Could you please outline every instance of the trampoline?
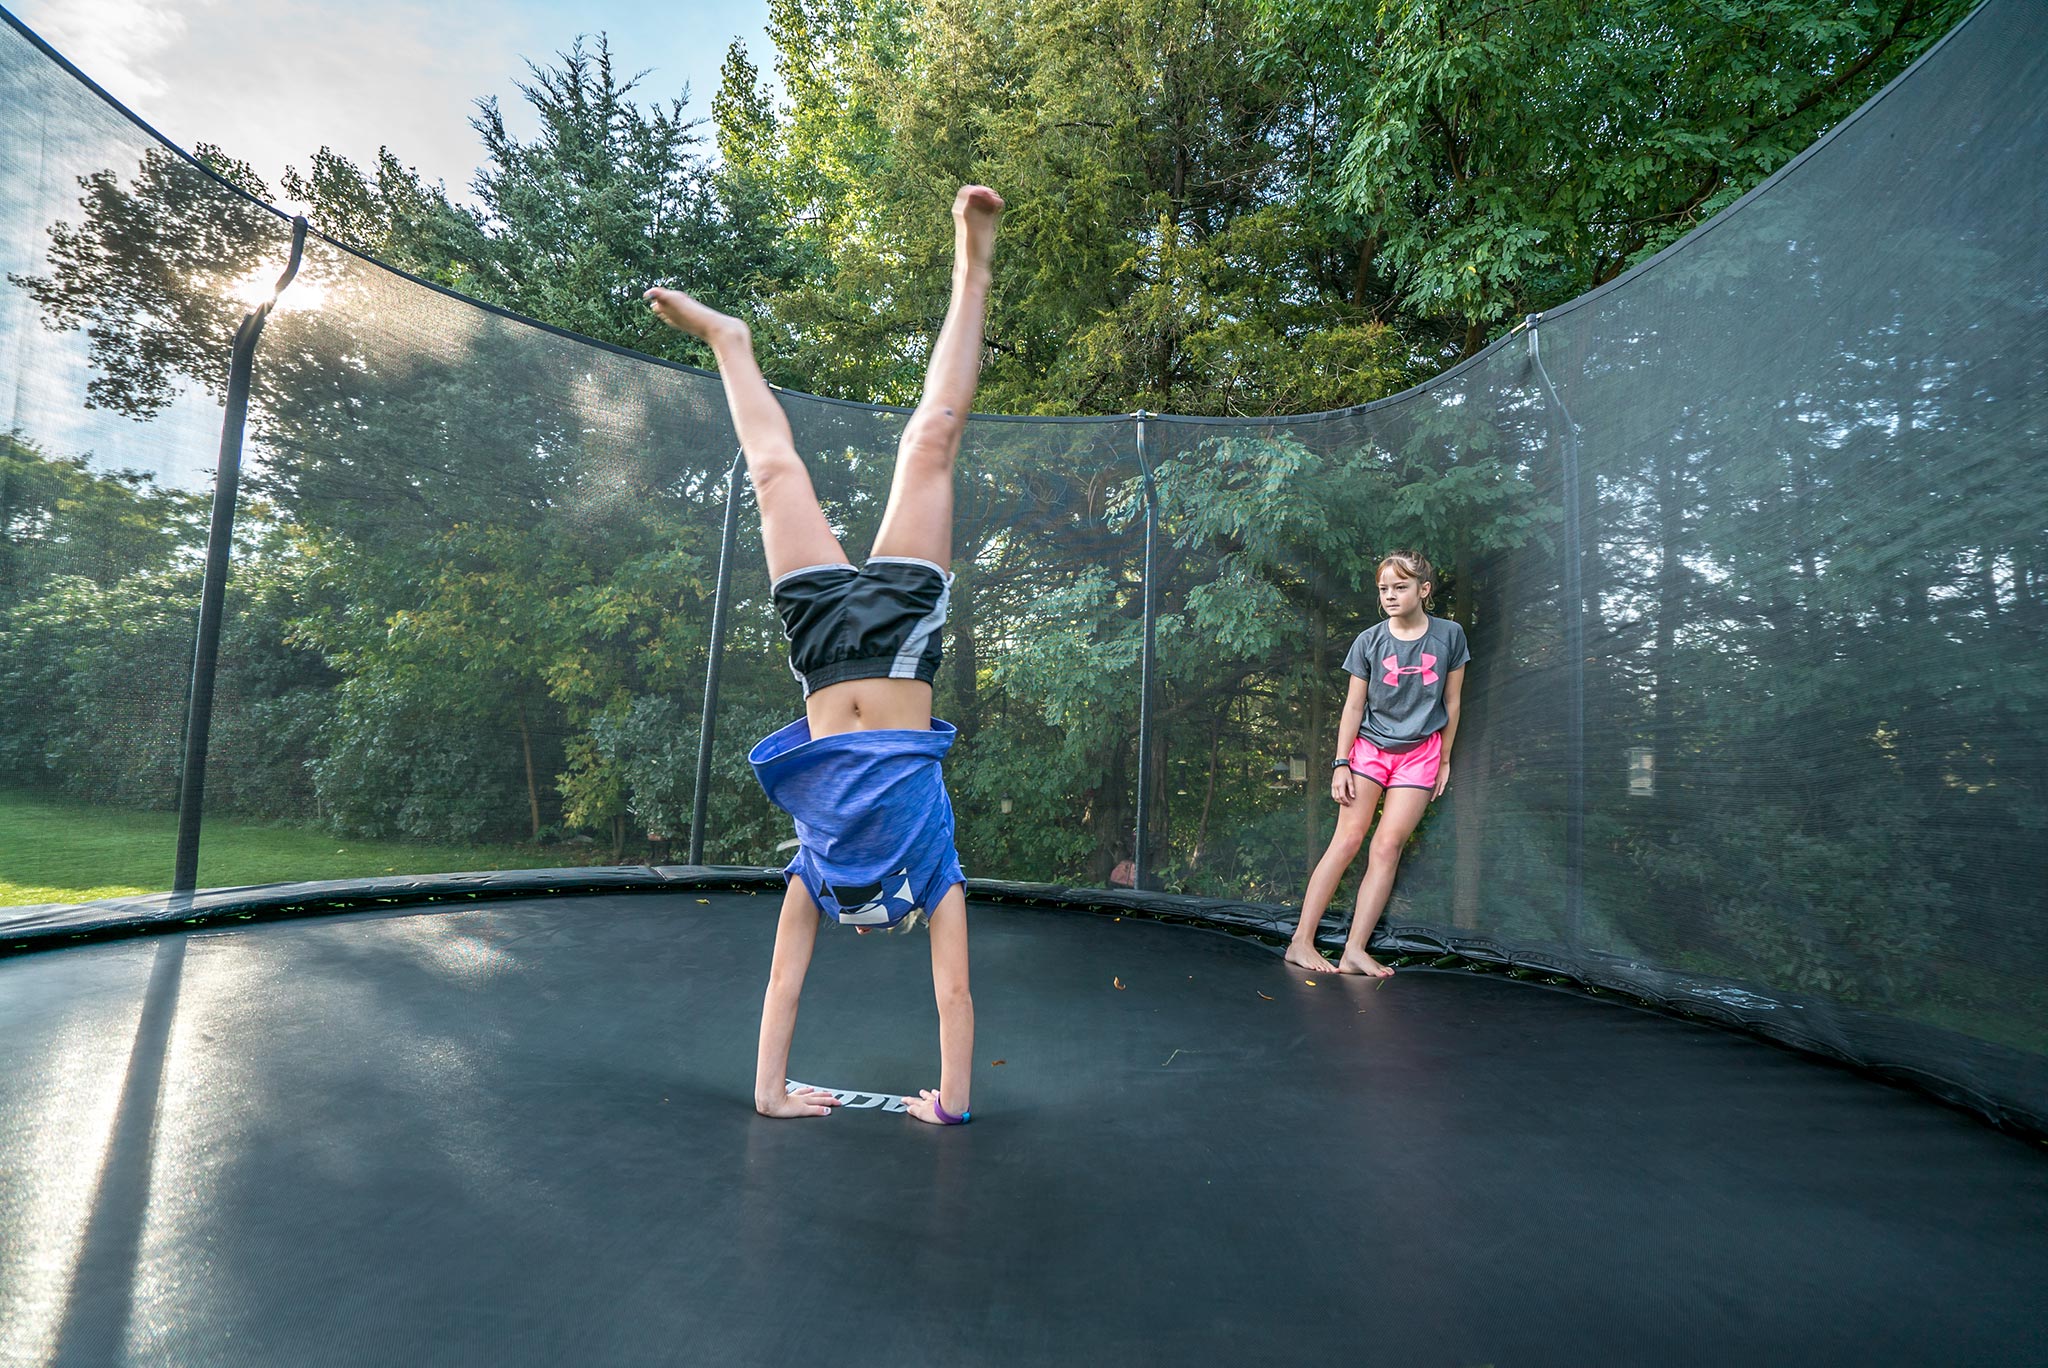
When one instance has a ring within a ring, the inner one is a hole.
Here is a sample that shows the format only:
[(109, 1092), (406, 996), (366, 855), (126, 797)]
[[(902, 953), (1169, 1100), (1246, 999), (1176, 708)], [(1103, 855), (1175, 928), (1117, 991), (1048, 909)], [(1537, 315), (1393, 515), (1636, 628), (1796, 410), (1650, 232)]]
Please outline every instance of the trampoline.
[[(10, 659), (35, 696), (0, 706), (6, 798), (48, 822), (179, 805), (178, 832), (129, 826), (173, 894), (0, 912), (0, 1364), (1076, 1363), (1715, 1364), (2048, 1363), (2048, 995), (2048, 685), (2048, 235), (2048, 8), (1991, 0), (1823, 140), (1667, 250), (1409, 391), (1349, 410), (1276, 417), (976, 417), (961, 456), (956, 604), (935, 710), (961, 727), (950, 770), (970, 893), (977, 1037), (972, 1127), (923, 1128), (889, 1102), (936, 1079), (935, 1014), (922, 938), (820, 936), (795, 1035), (795, 1079), (846, 1094), (829, 1119), (771, 1123), (749, 1105), (785, 824), (750, 779), (744, 749), (796, 706), (717, 378), (540, 326), (395, 272), (226, 185), (140, 124), (0, 9), (0, 368), (20, 431), (4, 454), (82, 481), (136, 451), (219, 473), (203, 588), (195, 544), (140, 570), (48, 513), (69, 589), (9, 580), (39, 632)], [(1447, 593), (1474, 646), (1452, 792), (1416, 835), (1375, 951), (1403, 966), (1385, 985), (1289, 971), (1276, 950), (1330, 817), (1315, 788), (1347, 626), (1374, 610), (1341, 554), (1410, 540), (1418, 523), (1457, 545)], [(783, 401), (819, 489), (856, 543), (877, 519), (904, 411), (791, 393)], [(317, 885), (288, 857), (221, 875), (207, 832), (282, 819), (387, 845), (364, 881)], [(616, 867), (448, 875), (477, 841), (543, 842)], [(569, 633), (535, 606), (624, 581), (639, 586)], [(107, 887), (98, 867), (25, 878), (0, 855), (7, 883)], [(232, 294), (289, 275), (274, 318)], [(289, 526), (321, 574), (267, 543)], [(565, 661), (597, 692), (562, 695)]]
[(0, 1211), (10, 1363), (789, 1362), (998, 1364), (1359, 1361), (1442, 1364), (2035, 1362), (2048, 1354), (2037, 1297), (2048, 1271), (2048, 1165), (2024, 1143), (1903, 1092), (1733, 1034), (1493, 975), (1406, 968), (1385, 986), (1292, 973), (1268, 945), (1189, 926), (976, 901), (971, 910), (980, 1039), (973, 1127), (939, 1131), (876, 1104), (925, 1082), (937, 1055), (927, 956), (918, 939), (821, 935), (792, 1058), (800, 1079), (858, 1095), (828, 1119), (770, 1122), (750, 1109), (753, 1037), (778, 900), (769, 892), (685, 890), (379, 911), (151, 936), (0, 961), (0, 1129), (12, 1191)]

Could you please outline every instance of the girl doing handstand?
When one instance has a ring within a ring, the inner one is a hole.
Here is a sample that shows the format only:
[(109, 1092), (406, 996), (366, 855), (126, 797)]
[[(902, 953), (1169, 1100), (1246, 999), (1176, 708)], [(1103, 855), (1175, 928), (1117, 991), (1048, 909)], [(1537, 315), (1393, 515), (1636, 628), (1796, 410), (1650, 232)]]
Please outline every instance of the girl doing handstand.
[(955, 251), (949, 308), (931, 355), (923, 396), (901, 436), (891, 492), (869, 558), (859, 570), (850, 563), (822, 511), (781, 406), (759, 371), (746, 325), (674, 290), (649, 289), (645, 297), (662, 321), (705, 340), (714, 352), (758, 504), (774, 601), (789, 641), (791, 666), (804, 692), (804, 716), (761, 741), (749, 755), (767, 795), (794, 818), (800, 846), (790, 865), (760, 1029), (754, 1101), (758, 1111), (772, 1117), (825, 1116), (838, 1100), (820, 1088), (787, 1089), (786, 1070), (798, 1005), (821, 914), (861, 930), (905, 929), (927, 915), (940, 1030), (941, 1085), (903, 1100), (911, 1116), (933, 1124), (957, 1124), (969, 1118), (973, 1028), (963, 874), (954, 847), (954, 819), (939, 767), (955, 728), (930, 714), (951, 582), (954, 465), (978, 380), (995, 232), (1004, 201), (987, 187), (967, 186), (954, 200)]

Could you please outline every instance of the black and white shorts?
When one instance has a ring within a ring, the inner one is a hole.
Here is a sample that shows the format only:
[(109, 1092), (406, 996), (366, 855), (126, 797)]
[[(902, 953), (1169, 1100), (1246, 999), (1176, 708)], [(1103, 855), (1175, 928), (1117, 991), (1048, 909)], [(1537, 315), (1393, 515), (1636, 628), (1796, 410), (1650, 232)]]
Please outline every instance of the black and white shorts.
[(941, 629), (947, 617), (951, 577), (932, 562), (912, 557), (872, 556), (861, 570), (844, 563), (806, 567), (787, 573), (774, 582), (772, 596), (789, 644), (791, 669), (806, 695), (829, 685), (862, 678), (914, 679), (929, 683), (936, 677), (942, 655)]

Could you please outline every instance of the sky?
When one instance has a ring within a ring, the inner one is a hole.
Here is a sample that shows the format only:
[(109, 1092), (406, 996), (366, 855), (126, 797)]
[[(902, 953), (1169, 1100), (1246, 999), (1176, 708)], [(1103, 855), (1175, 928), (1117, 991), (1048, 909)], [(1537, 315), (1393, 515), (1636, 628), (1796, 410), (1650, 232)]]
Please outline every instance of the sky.
[(449, 0), (0, 0), (33, 30), (158, 132), (187, 150), (202, 140), (250, 163), (276, 191), (285, 165), (304, 167), (323, 144), (366, 166), (382, 144), (464, 200), (481, 151), (468, 121), (477, 97), (496, 95), (514, 133), (525, 137), (535, 130), (515, 87), (528, 59), (544, 64), (581, 34), (608, 33), (618, 66), (627, 74), (648, 69), (640, 94), (665, 103), (689, 86), (689, 112), (706, 118), (728, 45), (739, 36), (758, 67), (771, 72), (773, 48), (766, 36), (767, 0), (690, 0), (662, 5), (648, 0), (501, 0), (489, 7)]
[[(496, 96), (514, 136), (530, 137), (537, 129), (515, 87), (529, 58), (544, 65), (581, 35), (608, 34), (622, 75), (648, 70), (639, 97), (664, 103), (689, 89), (688, 114), (706, 118), (728, 46), (740, 36), (758, 68), (772, 73), (773, 49), (766, 36), (767, 0), (689, 0), (663, 5), (644, 0), (501, 0), (491, 9), (452, 0), (0, 0), (21, 21), (157, 132), (186, 151), (205, 141), (250, 164), (266, 180), (279, 207), (296, 211), (280, 185), (287, 164), (303, 169), (323, 144), (366, 167), (382, 145), (466, 202), (482, 148), (468, 122), (478, 97)], [(0, 431), (16, 430), (54, 456), (87, 456), (96, 469), (142, 469), (169, 487), (209, 488), (221, 435), (218, 399), (191, 385), (159, 416), (141, 424), (85, 404), (91, 370), (83, 335), (43, 328), (28, 295), (0, 284)], [(0, 106), (0, 167), (10, 176), (40, 174), (42, 195), (0, 196), (0, 272), (39, 273), (48, 241), (42, 206), (54, 187), (100, 165), (90, 149), (71, 149), (88, 162), (52, 170), (58, 154), (33, 110)]]

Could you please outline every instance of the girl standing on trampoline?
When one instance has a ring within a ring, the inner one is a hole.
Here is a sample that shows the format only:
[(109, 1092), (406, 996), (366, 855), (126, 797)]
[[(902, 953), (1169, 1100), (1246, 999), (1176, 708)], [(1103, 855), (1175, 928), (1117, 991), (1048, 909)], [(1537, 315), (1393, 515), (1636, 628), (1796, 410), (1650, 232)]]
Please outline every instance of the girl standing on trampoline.
[(824, 1116), (838, 1101), (823, 1089), (786, 1090), (786, 1069), (798, 1005), (821, 914), (860, 930), (907, 930), (927, 918), (942, 1051), (940, 1087), (903, 1100), (911, 1115), (930, 1124), (958, 1124), (969, 1119), (973, 1022), (963, 873), (954, 846), (954, 818), (940, 770), (955, 728), (930, 714), (950, 585), (954, 465), (978, 380), (995, 234), (1004, 201), (987, 187), (966, 186), (954, 200), (955, 248), (950, 305), (930, 359), (924, 392), (901, 437), (891, 492), (867, 563), (854, 569), (821, 509), (782, 408), (760, 373), (747, 326), (675, 290), (651, 289), (644, 295), (659, 318), (711, 345), (757, 499), (773, 598), (789, 642), (791, 668), (803, 690), (805, 715), (758, 743), (749, 758), (767, 795), (794, 818), (800, 846), (790, 864), (761, 1024), (755, 1090), (756, 1110), (773, 1117)]
[(1384, 812), (1371, 838), (1369, 858), (1337, 971), (1385, 978), (1394, 971), (1366, 953), (1366, 941), (1388, 902), (1403, 846), (1432, 800), (1447, 789), (1469, 651), (1463, 628), (1457, 622), (1428, 615), (1424, 606), (1434, 587), (1432, 567), (1420, 553), (1404, 551), (1389, 554), (1376, 569), (1379, 598), (1387, 617), (1357, 636), (1343, 664), (1351, 679), (1338, 734), (1338, 754), (1332, 762), (1331, 793), (1339, 808), (1334, 838), (1310, 877), (1300, 917), (1285, 958), (1292, 966), (1328, 972), (1332, 967), (1315, 948), (1316, 929), (1326, 906), (1365, 839), (1384, 794)]

